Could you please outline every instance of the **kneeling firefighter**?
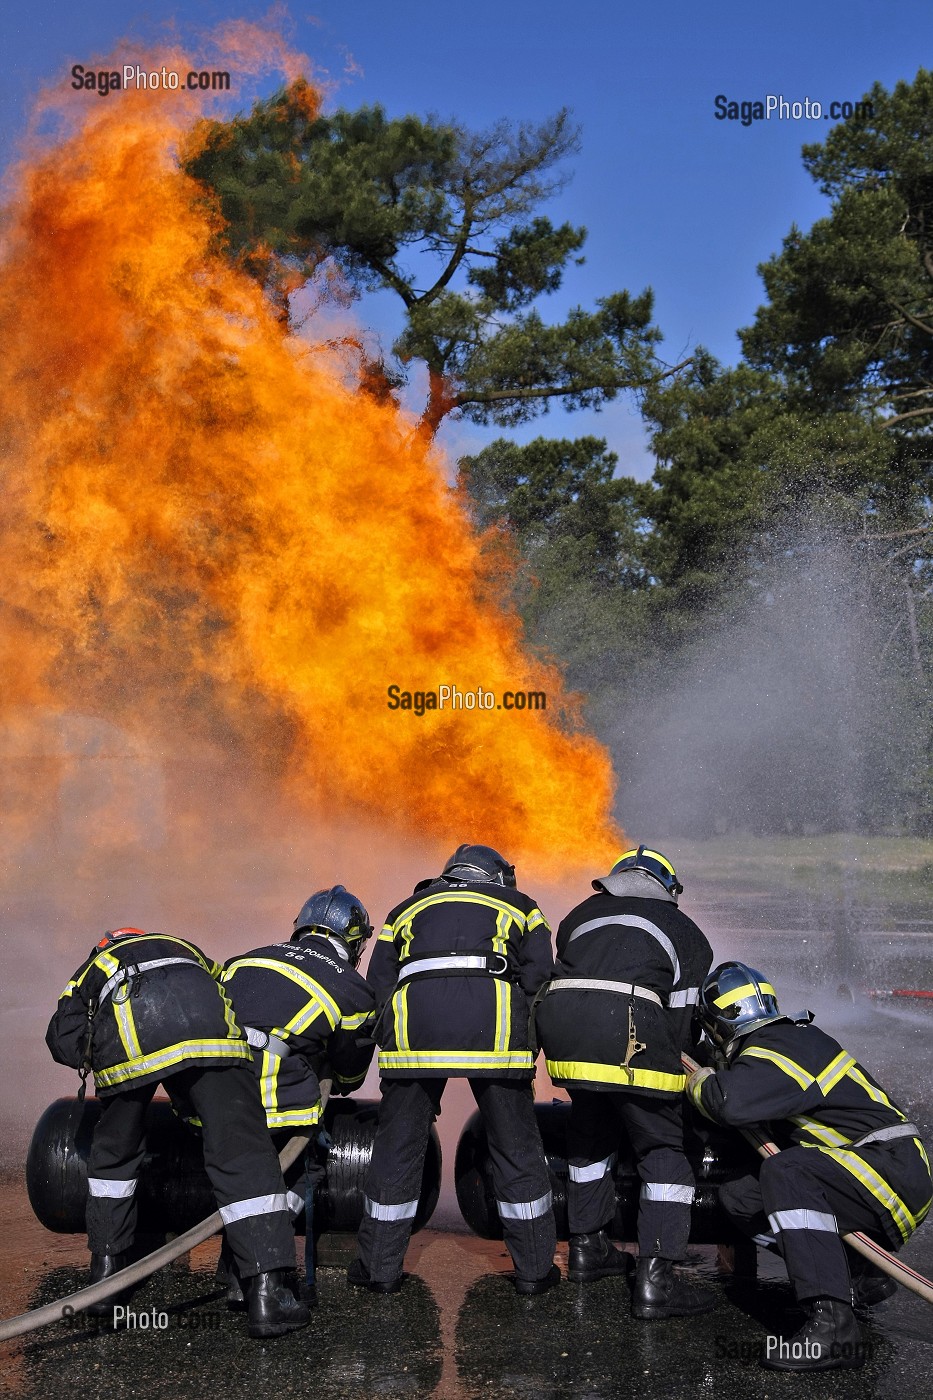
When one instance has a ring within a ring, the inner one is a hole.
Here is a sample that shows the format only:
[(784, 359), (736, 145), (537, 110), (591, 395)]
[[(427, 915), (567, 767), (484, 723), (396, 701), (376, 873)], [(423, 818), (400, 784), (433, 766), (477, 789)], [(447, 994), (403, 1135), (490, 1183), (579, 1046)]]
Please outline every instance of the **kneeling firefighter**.
[(861, 1365), (865, 1358), (853, 1305), (871, 1306), (895, 1291), (893, 1281), (845, 1247), (840, 1235), (861, 1231), (887, 1249), (897, 1250), (923, 1220), (931, 1204), (931, 1168), (917, 1129), (866, 1070), (835, 1039), (811, 1023), (811, 1012), (792, 1018), (781, 1014), (773, 987), (761, 973), (738, 961), (718, 966), (702, 984), (697, 1010), (698, 1022), (720, 1052), (721, 1069), (699, 1069), (689, 1078), (688, 1094), (695, 1106), (712, 1121), (737, 1127), (767, 1120), (782, 1151), (761, 1162), (758, 1175), (744, 1176), (720, 1188), (720, 1202), (741, 1229), (761, 1244), (779, 1250), (807, 1319), (801, 1330), (764, 1365), (779, 1370), (820, 1370)]
[[(361, 1086), (374, 1052), (375, 995), (356, 967), (373, 930), (364, 904), (341, 884), (312, 894), (297, 915), (290, 942), (261, 947), (227, 961), (222, 980), (252, 1048), (253, 1066), (272, 1139), (279, 1149), (294, 1131), (317, 1125), (323, 1109), (318, 1075), (326, 1063), (334, 1094), (349, 1094)], [(325, 1146), (313, 1134), (302, 1166), (296, 1163), (289, 1196), (294, 1212), (313, 1205), (314, 1186), (322, 1179)], [(306, 1298), (315, 1302), (312, 1220), (306, 1219)], [(228, 1301), (235, 1306), (239, 1301), (234, 1262), (225, 1248), (222, 1261), (230, 1281)]]
[[(308, 1308), (295, 1297), (287, 1274), (295, 1265), (294, 1239), (281, 1171), (268, 1133), (251, 1065), (252, 1053), (219, 983), (221, 969), (192, 943), (178, 937), (123, 928), (105, 934), (64, 990), (45, 1037), (55, 1060), (86, 1073), (92, 1068), (102, 1109), (89, 1154), (87, 1222), (92, 1282), (103, 1280), (128, 1265), (136, 1227), (135, 1189), (145, 1153), (144, 1114), (159, 1082), (193, 1108), (202, 1126), (204, 1162), (246, 1292), (250, 1335), (270, 1338), (308, 1323)], [(107, 1316), (116, 1299), (89, 1307), (95, 1315)]]
[(550, 931), (534, 899), (516, 889), (514, 869), (497, 851), (483, 845), (461, 845), (436, 879), (422, 881), (410, 897), (391, 910), (370, 961), (368, 977), (383, 1007), (377, 1032), (382, 1098), (358, 1241), (359, 1256), (347, 1273), (350, 1283), (387, 1294), (401, 1287), (403, 1261), (417, 1207), (429, 1133), (449, 1077), (467, 1077), (488, 1135), (493, 1180), (504, 1237), (515, 1266), (514, 1284), (519, 1294), (538, 1294), (560, 1281), (553, 1259), (556, 1241), (549, 1173), (532, 1103), (533, 1056), (528, 1043), (528, 1004), (552, 970)]
[(552, 1081), (567, 1088), (572, 1101), (568, 1148), (569, 1278), (583, 1283), (626, 1272), (627, 1257), (613, 1246), (605, 1231), (617, 1208), (612, 1173), (621, 1128), (628, 1138), (642, 1183), (638, 1215), (638, 1256), (631, 1312), (638, 1319), (661, 1319), (710, 1311), (716, 1296), (677, 1277), (673, 1265), (686, 1255), (695, 1182), (683, 1145), (683, 1072), (679, 1055), (693, 1045), (691, 1026), (697, 990), (712, 961), (712, 951), (702, 932), (676, 905), (682, 887), (670, 862), (659, 852), (641, 846), (622, 855), (608, 875), (592, 881), (596, 893), (568, 913), (557, 931), (557, 970), (536, 1010), (537, 1031)]

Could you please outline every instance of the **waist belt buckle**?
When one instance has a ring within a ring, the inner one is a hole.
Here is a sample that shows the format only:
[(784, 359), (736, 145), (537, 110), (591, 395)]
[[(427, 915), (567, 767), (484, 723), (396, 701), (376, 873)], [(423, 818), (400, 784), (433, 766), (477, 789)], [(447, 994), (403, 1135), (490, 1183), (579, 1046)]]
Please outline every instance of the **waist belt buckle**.
[(499, 959), (502, 965), (498, 968), (492, 967), (487, 963), (487, 969), (493, 976), (500, 977), (504, 976), (508, 971), (508, 960), (507, 956), (501, 953), (497, 953), (492, 956)]

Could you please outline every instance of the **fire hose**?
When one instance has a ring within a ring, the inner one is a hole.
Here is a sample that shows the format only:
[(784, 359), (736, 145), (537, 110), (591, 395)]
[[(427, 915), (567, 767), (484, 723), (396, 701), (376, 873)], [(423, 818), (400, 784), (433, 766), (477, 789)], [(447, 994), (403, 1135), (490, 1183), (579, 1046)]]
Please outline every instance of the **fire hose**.
[[(929, 1303), (933, 1303), (933, 1283), (901, 1261), (895, 1256), (861, 1232), (850, 1232), (841, 1236), (844, 1242), (894, 1280)], [(777, 1155), (781, 1149), (756, 1125), (749, 1125), (739, 1129), (743, 1137), (764, 1159)], [(685, 1069), (689, 1075), (702, 1067), (685, 1053), (680, 1056)]]
[[(103, 1301), (127, 1288), (138, 1284), (215, 1234), (224, 1226), (219, 1209), (197, 1225), (170, 1241), (142, 1259), (99, 1282), (87, 1286), (64, 1298), (31, 1311), (0, 1322), (0, 1343), (62, 1320), (64, 1307), (71, 1306), (74, 1312)], [(311, 1134), (295, 1134), (286, 1144), (277, 1158), (282, 1174), (291, 1167), (310, 1142)], [(324, 1079), (320, 1081), (322, 1111), (329, 1096), (331, 1081)]]

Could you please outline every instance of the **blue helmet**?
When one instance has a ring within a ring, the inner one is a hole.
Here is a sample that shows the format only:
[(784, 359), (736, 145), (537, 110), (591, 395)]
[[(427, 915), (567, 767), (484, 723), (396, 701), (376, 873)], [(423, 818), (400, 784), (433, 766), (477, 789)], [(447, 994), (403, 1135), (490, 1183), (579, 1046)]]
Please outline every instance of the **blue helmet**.
[(362, 953), (364, 944), (373, 931), (368, 914), (362, 902), (339, 883), (328, 889), (318, 891), (306, 901), (295, 920), (291, 941), (300, 943), (313, 934), (320, 933), (338, 938), (346, 945), (351, 962), (356, 966)]
[(697, 1006), (697, 1017), (703, 1029), (717, 1045), (723, 1046), (774, 1020), (782, 1019), (774, 988), (760, 972), (737, 960), (721, 964), (707, 975), (700, 989)]
[(462, 844), (447, 862), (442, 873), (443, 877), (466, 882), (490, 882), (514, 888), (516, 884), (514, 866), (509, 864), (501, 854), (489, 846)]
[[(642, 870), (657, 880), (674, 899), (683, 892), (683, 888), (670, 861), (661, 853), (640, 844), (636, 849), (625, 852), (617, 859), (610, 872), (612, 876), (631, 870)], [(594, 889), (602, 889), (602, 880), (593, 880)]]

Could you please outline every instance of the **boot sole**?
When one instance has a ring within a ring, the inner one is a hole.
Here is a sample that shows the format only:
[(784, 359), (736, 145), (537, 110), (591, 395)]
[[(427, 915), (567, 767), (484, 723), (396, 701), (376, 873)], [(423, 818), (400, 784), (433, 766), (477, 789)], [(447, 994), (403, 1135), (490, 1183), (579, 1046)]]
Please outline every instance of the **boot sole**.
[(610, 1268), (584, 1270), (576, 1269), (568, 1269), (568, 1280), (572, 1282), (585, 1283), (594, 1282), (604, 1278), (611, 1277), (623, 1279), (627, 1278), (629, 1271), (628, 1267), (620, 1268)]
[(631, 1315), (638, 1320), (656, 1321), (679, 1317), (697, 1316), (712, 1312), (716, 1307), (716, 1300), (706, 1304), (688, 1309), (671, 1309), (663, 1307), (648, 1305), (637, 1306), (633, 1304), (631, 1308)]
[(248, 1333), (251, 1338), (258, 1339), (270, 1339), (284, 1335), (289, 1332), (298, 1330), (307, 1325), (310, 1319), (306, 1319), (305, 1321), (278, 1325), (257, 1325), (248, 1327)]
[(776, 1372), (808, 1374), (843, 1369), (859, 1369), (864, 1363), (864, 1358), (860, 1359), (845, 1357), (831, 1358), (827, 1363), (806, 1364), (806, 1365), (783, 1364), (761, 1358), (760, 1365), (764, 1369)]

